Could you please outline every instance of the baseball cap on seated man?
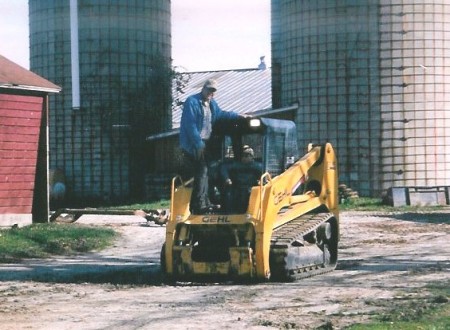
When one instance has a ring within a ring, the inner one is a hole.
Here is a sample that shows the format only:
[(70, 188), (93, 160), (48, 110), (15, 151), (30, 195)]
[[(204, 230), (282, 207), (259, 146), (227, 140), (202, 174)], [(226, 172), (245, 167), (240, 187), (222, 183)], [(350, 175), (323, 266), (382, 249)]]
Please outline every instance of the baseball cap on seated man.
[(206, 80), (203, 86), (205, 88), (210, 89), (214, 89), (212, 90), (217, 91), (218, 87), (217, 81), (213, 79), (209, 79), (207, 80)]
[(244, 145), (242, 148), (242, 154), (245, 155), (251, 155), (249, 156), (254, 157), (254, 152), (252, 148), (248, 145)]

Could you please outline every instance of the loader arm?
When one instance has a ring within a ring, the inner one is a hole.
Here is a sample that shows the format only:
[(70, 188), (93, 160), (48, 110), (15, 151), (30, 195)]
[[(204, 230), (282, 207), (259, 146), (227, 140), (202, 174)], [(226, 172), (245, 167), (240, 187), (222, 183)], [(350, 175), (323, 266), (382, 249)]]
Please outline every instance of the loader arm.
[[(254, 213), (257, 208), (260, 210), (256, 230), (256, 254), (257, 274), (266, 278), (270, 277), (269, 252), (273, 230), (309, 212), (325, 207), (338, 218), (338, 200), (337, 163), (335, 154), (331, 144), (327, 143), (323, 146), (310, 147), (309, 152), (283, 173), (272, 179), (268, 176), (268, 183), (261, 187), (260, 199), (262, 203), (256, 208), (249, 206)], [(260, 182), (264, 182), (265, 175)], [(252, 194), (257, 192), (253, 189)]]

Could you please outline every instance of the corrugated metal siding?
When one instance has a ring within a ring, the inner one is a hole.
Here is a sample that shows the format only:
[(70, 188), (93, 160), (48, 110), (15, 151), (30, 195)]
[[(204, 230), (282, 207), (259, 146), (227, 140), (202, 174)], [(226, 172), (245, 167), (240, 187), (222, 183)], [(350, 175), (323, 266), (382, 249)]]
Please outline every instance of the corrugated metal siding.
[[(385, 0), (381, 0), (378, 7), (380, 11), (380, 32), (382, 37), (380, 41), (380, 103), (381, 119), (379, 123), (382, 133), (380, 153), (381, 160), (380, 179), (383, 191), (393, 187), (418, 186), (450, 186), (450, 93), (450, 27), (449, 23), (450, 13), (450, 1), (418, 1), (413, 5), (407, 1), (397, 3)], [(372, 119), (369, 125), (374, 125)]]
[[(260, 110), (270, 109), (272, 107), (271, 92), (271, 69), (262, 70), (256, 69), (244, 69), (242, 70), (235, 70), (192, 72), (182, 73), (182, 77), (187, 80), (186, 87), (182, 88), (182, 92), (177, 92), (175, 86), (173, 92), (173, 97), (183, 102), (189, 96), (200, 92), (204, 83), (208, 79), (216, 79), (218, 83), (218, 90), (215, 94), (215, 99), (223, 110), (230, 111), (234, 111), (242, 114), (247, 113), (251, 113)], [(172, 128), (179, 128), (182, 110), (182, 105), (173, 107)]]
[(378, 197), (390, 187), (417, 186), (445, 186), (450, 184), (450, 70), (450, 24), (450, 1), (354, 1), (320, 0), (316, 1), (272, 0), (272, 61), (274, 106), (286, 106), (298, 101), (300, 105), (297, 119), (300, 145), (311, 142), (329, 141), (334, 144), (339, 158), (340, 180), (358, 191), (360, 195)]
[(35, 180), (39, 135), (43, 103), (43, 97), (0, 94), (0, 205), (0, 214), (30, 214), (32, 210), (33, 193)]
[(380, 57), (379, 8), (378, 1), (338, 1), (320, 0), (316, 1), (272, 0), (274, 16), (277, 20), (273, 22), (272, 59), (277, 71), (274, 75), (274, 102), (286, 106), (299, 102), (299, 110), (296, 116), (299, 146), (328, 141), (334, 145), (339, 158), (340, 180), (358, 191), (362, 196), (376, 196), (379, 191), (380, 173), (380, 142), (382, 137), (380, 127)]

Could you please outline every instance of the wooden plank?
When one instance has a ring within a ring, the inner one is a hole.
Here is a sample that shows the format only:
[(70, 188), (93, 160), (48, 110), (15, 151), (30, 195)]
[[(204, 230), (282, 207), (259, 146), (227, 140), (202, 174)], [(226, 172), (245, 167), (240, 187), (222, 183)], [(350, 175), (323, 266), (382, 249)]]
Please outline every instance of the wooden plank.
[(0, 149), (0, 159), (12, 159), (31, 158), (35, 158), (33, 154), (30, 154), (30, 152), (24, 152), (24, 150), (23, 149), (17, 150), (16, 149), (12, 150), (6, 150)]
[(5, 97), (5, 94), (0, 94), (0, 103), (2, 108), (5, 108), (13, 110), (20, 109), (25, 109), (36, 108), (36, 105), (42, 105), (42, 97), (38, 96), (22, 95), (23, 96), (14, 95), (10, 95), (8, 96), (13, 96), (14, 98), (9, 97)]
[(8, 182), (2, 182), (4, 183), (0, 183), (0, 190), (5, 191), (13, 190), (17, 189), (19, 190), (21, 189), (25, 190), (29, 190), (34, 188), (34, 182), (16, 182), (12, 183)]
[[(30, 159), (29, 162), (34, 165), (20, 166), (13, 167), (11, 166), (0, 166), (0, 176), (4, 175), (5, 176), (14, 175), (19, 174), (17, 175), (30, 174), (34, 175), (35, 173), (36, 168), (35, 159)], [(2, 164), (4, 161), (6, 160), (2, 160)]]
[[(30, 143), (35, 142), (37, 146), (38, 142), (38, 134), (29, 134), (27, 135), (19, 133), (13, 134), (2, 134), (2, 132), (0, 132), (0, 140), (4, 142), (12, 142), (18, 144), (23, 143), (21, 142)], [(20, 148), (19, 146), (18, 149)]]
[(38, 103), (42, 104), (42, 97), (38, 96), (26, 95), (4, 94), (0, 94), (0, 101), (20, 102), (21, 103)]
[(11, 207), (24, 206), (29, 208), (29, 211), (27, 212), (31, 212), (32, 199), (31, 195), (29, 198), (23, 198), (25, 197), (17, 198), (4, 198), (0, 199), (0, 205), (2, 205), (4, 207)]
[(0, 124), (4, 127), (8, 126), (16, 128), (19, 127), (38, 127), (40, 119), (38, 118), (20, 118), (15, 116), (7, 117), (3, 116), (2, 118), (0, 115)]
[[(1, 166), (0, 169), (0, 175), (8, 176), (15, 175), (20, 175), (29, 174), (33, 175), (35, 174), (36, 164), (36, 160), (31, 159), (27, 161), (32, 165), (20, 166), (13, 167), (11, 166)], [(10, 161), (14, 161), (12, 160), (7, 160)]]
[(17, 198), (31, 199), (33, 195), (33, 190), (27, 190), (21, 189), (23, 190), (7, 190), (9, 191), (0, 190), (0, 201), (8, 199), (19, 199)]
[(0, 93), (0, 101), (18, 101), (23, 99), (23, 95), (7, 94)]
[(29, 135), (38, 136), (39, 132), (39, 122), (35, 121), (37, 125), (33, 125), (35, 124), (27, 122), (27, 125), (20, 126), (16, 125), (9, 125), (5, 123), (2, 122), (0, 128), (0, 134), (11, 135), (17, 134), (24, 135)]
[(0, 214), (27, 214), (31, 213), (31, 205), (23, 205), (19, 206), (13, 205), (15, 206), (0, 206)]
[(33, 143), (38, 144), (38, 136), (37, 134), (29, 135), (24, 135), (19, 133), (17, 134), (1, 134), (0, 132), (0, 139), (4, 142), (9, 142), (18, 144), (23, 143)]
[[(39, 109), (25, 110), (16, 110), (12, 111), (8, 109), (0, 108), (0, 118), (10, 118), (31, 119), (37, 119), (39, 120), (41, 116), (41, 112)], [(1, 123), (4, 120), (0, 120)]]
[[(23, 97), (19, 100), (0, 99), (1, 108), (4, 109), (16, 110), (20, 110), (41, 109), (42, 107), (42, 98), (40, 97), (33, 97), (28, 95), (26, 96), (21, 96)], [(29, 99), (33, 98), (33, 100)]]
[(31, 206), (32, 204), (32, 196), (30, 196), (28, 197), (8, 198), (0, 198), (0, 205), (5, 206), (9, 206), (7, 207), (14, 206)]
[(0, 140), (0, 149), (7, 151), (16, 150), (22, 150), (24, 153), (29, 152), (36, 152), (37, 148), (37, 143), (23, 142), (18, 146), (19, 145), (9, 142), (4, 142)]
[(18, 174), (12, 174), (14, 175), (9, 175), (5, 176), (5, 175), (0, 176), (0, 184), (7, 182), (13, 183), (16, 182), (34, 182), (34, 175), (30, 174), (24, 174), (26, 175)]

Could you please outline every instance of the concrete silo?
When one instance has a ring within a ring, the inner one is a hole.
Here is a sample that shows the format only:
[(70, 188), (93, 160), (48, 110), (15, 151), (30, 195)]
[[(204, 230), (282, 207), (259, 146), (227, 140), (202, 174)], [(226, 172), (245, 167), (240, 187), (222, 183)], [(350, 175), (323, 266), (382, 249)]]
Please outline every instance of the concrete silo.
[(29, 0), (31, 70), (62, 86), (63, 92), (54, 99), (49, 116), (50, 168), (63, 169), (67, 182), (68, 197), (72, 200), (110, 202), (122, 202), (130, 198), (134, 199), (142, 197), (145, 172), (149, 161), (144, 142), (146, 136), (170, 128), (171, 118), (170, 110), (171, 26), (170, 0), (143, 1), (115, 0)]
[(377, 196), (390, 187), (450, 185), (450, 130), (446, 129), (450, 124), (450, 1), (366, 0), (320, 0), (314, 1), (272, 0), (272, 40), (273, 100), (274, 106), (286, 106), (296, 102), (300, 105), (297, 120), (301, 146), (311, 142), (331, 141), (336, 147), (340, 163), (340, 181), (358, 190), (363, 196)]

